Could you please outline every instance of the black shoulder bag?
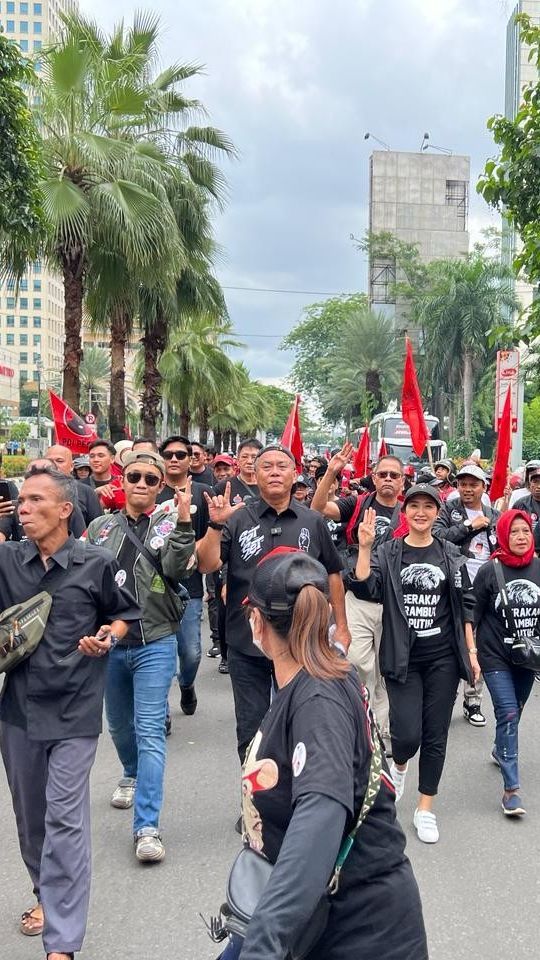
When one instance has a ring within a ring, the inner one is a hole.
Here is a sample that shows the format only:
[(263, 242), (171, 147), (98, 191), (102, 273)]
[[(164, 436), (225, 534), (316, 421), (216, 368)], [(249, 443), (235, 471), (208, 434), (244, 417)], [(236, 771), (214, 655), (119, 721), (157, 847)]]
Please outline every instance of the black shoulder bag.
[(496, 557), (493, 562), (501, 604), (501, 608), (511, 643), (510, 652), (512, 663), (517, 666), (536, 672), (540, 671), (540, 638), (537, 634), (533, 637), (518, 637), (513, 611), (508, 600), (507, 588), (500, 562)]
[(137, 548), (142, 556), (147, 560), (163, 581), (163, 582), (175, 596), (179, 601), (181, 605), (180, 616), (180, 621), (184, 614), (190, 598), (189, 593), (183, 585), (172, 580), (164, 572), (160, 559), (151, 553), (130, 526), (124, 514), (118, 513), (116, 516), (123, 531), (127, 537)]
[[(219, 917), (206, 924), (210, 937), (216, 942), (222, 942), (230, 933), (245, 938), (248, 926), (272, 873), (273, 865), (263, 856), (246, 845), (237, 856), (230, 870), (226, 891), (226, 903), (222, 905)], [(357, 832), (374, 805), (379, 792), (383, 762), (380, 738), (376, 724), (370, 709), (369, 713), (371, 736), (373, 746), (366, 790), (359, 815), (354, 826), (342, 841), (333, 872), (325, 891), (306, 927), (295, 944), (289, 947), (288, 960), (304, 960), (322, 936), (327, 926), (331, 905), (331, 897), (338, 892), (341, 872), (354, 843)]]

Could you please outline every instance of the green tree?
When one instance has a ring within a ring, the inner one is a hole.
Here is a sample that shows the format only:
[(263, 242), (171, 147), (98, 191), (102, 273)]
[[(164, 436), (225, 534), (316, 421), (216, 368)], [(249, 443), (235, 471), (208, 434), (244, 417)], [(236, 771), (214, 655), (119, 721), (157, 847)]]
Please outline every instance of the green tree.
[(23, 442), (29, 437), (31, 430), (30, 424), (23, 422), (16, 422), (11, 425), (10, 432), (10, 439), (16, 441)]
[(524, 406), (523, 445), (523, 455), (526, 460), (540, 458), (540, 396), (537, 396)]
[(323, 406), (329, 379), (329, 369), (326, 360), (333, 355), (341, 340), (343, 326), (348, 318), (355, 315), (367, 306), (367, 297), (363, 294), (355, 294), (351, 296), (331, 298), (308, 306), (304, 312), (304, 317), (282, 341), (279, 349), (292, 350), (295, 355), (295, 360), (289, 378), (294, 387), (306, 397), (310, 397)]
[(35, 84), (37, 77), (30, 63), (22, 57), (19, 48), (0, 33), (0, 270), (20, 276), (26, 267), (27, 261), (37, 256), (45, 236), (45, 223), (40, 186), (43, 170), (40, 138), (32, 116), (24, 90), (24, 85)]

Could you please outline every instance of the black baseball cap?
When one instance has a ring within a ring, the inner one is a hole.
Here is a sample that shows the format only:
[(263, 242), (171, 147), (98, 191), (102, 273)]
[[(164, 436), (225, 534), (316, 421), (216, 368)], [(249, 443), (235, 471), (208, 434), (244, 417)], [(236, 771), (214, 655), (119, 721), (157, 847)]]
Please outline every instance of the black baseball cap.
[(428, 483), (421, 483), (411, 486), (404, 496), (403, 507), (412, 499), (419, 496), (426, 496), (433, 500), (440, 509), (441, 505), (441, 499), (436, 487)]
[(284, 546), (275, 548), (260, 561), (255, 569), (247, 597), (243, 600), (244, 605), (251, 604), (269, 618), (290, 613), (293, 609), (300, 590), (307, 585), (312, 585), (329, 598), (328, 574), (322, 564), (298, 548)]
[(259, 451), (257, 456), (257, 460), (263, 455), (268, 452), (280, 452), (286, 454), (295, 464), (295, 458), (290, 449), (280, 443), (276, 443), (274, 444), (270, 444), (266, 446)]

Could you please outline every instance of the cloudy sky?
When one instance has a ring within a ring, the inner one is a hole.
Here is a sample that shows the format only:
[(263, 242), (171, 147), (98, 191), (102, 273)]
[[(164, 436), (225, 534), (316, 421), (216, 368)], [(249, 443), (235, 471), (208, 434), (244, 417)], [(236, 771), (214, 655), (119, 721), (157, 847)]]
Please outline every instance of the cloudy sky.
[[(218, 271), (223, 286), (249, 288), (226, 291), (231, 319), (246, 345), (241, 354), (254, 376), (267, 379), (287, 376), (293, 358), (277, 349), (280, 340), (300, 318), (306, 305), (322, 298), (320, 294), (365, 290), (367, 267), (349, 239), (351, 233), (361, 235), (367, 226), (369, 144), (363, 138), (368, 130), (396, 149), (418, 150), (424, 131), (429, 131), (432, 142), (472, 156), (471, 229), (474, 235), (484, 226), (496, 222), (473, 189), (477, 176), (492, 148), (485, 123), (488, 116), (503, 109), (506, 22), (515, 4), (504, 0), (197, 0), (153, 0), (152, 8), (163, 17), (162, 62), (195, 61), (205, 64), (205, 75), (190, 82), (187, 92), (205, 102), (212, 123), (230, 134), (240, 153), (240, 161), (226, 165), (231, 194), (226, 212), (218, 219), (215, 232), (225, 252)], [(107, 28), (120, 18), (131, 19), (134, 7), (128, 0), (81, 0), (81, 6)], [(257, 293), (252, 288), (297, 291), (302, 293)]]

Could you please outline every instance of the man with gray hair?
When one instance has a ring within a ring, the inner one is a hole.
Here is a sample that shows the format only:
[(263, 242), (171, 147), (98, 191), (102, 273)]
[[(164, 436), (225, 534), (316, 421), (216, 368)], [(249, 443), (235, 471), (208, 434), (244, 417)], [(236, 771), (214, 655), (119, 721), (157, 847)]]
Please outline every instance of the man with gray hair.
[(0, 544), (0, 609), (5, 609), (46, 590), (52, 597), (52, 606), (42, 638), (37, 650), (8, 674), (0, 698), (0, 746), (16, 817), (21, 854), (31, 878), (38, 904), (21, 915), (20, 930), (25, 935), (43, 934), (43, 944), (49, 960), (69, 960), (82, 946), (86, 927), (91, 877), (89, 777), (101, 728), (102, 709), (108, 653), (128, 630), (128, 622), (141, 616), (134, 599), (116, 583), (118, 566), (114, 558), (93, 546), (74, 539), (67, 529), (76, 497), (75, 481), (46, 462), (44, 466), (34, 465), (27, 472), (18, 497), (18, 514), (26, 539)]

